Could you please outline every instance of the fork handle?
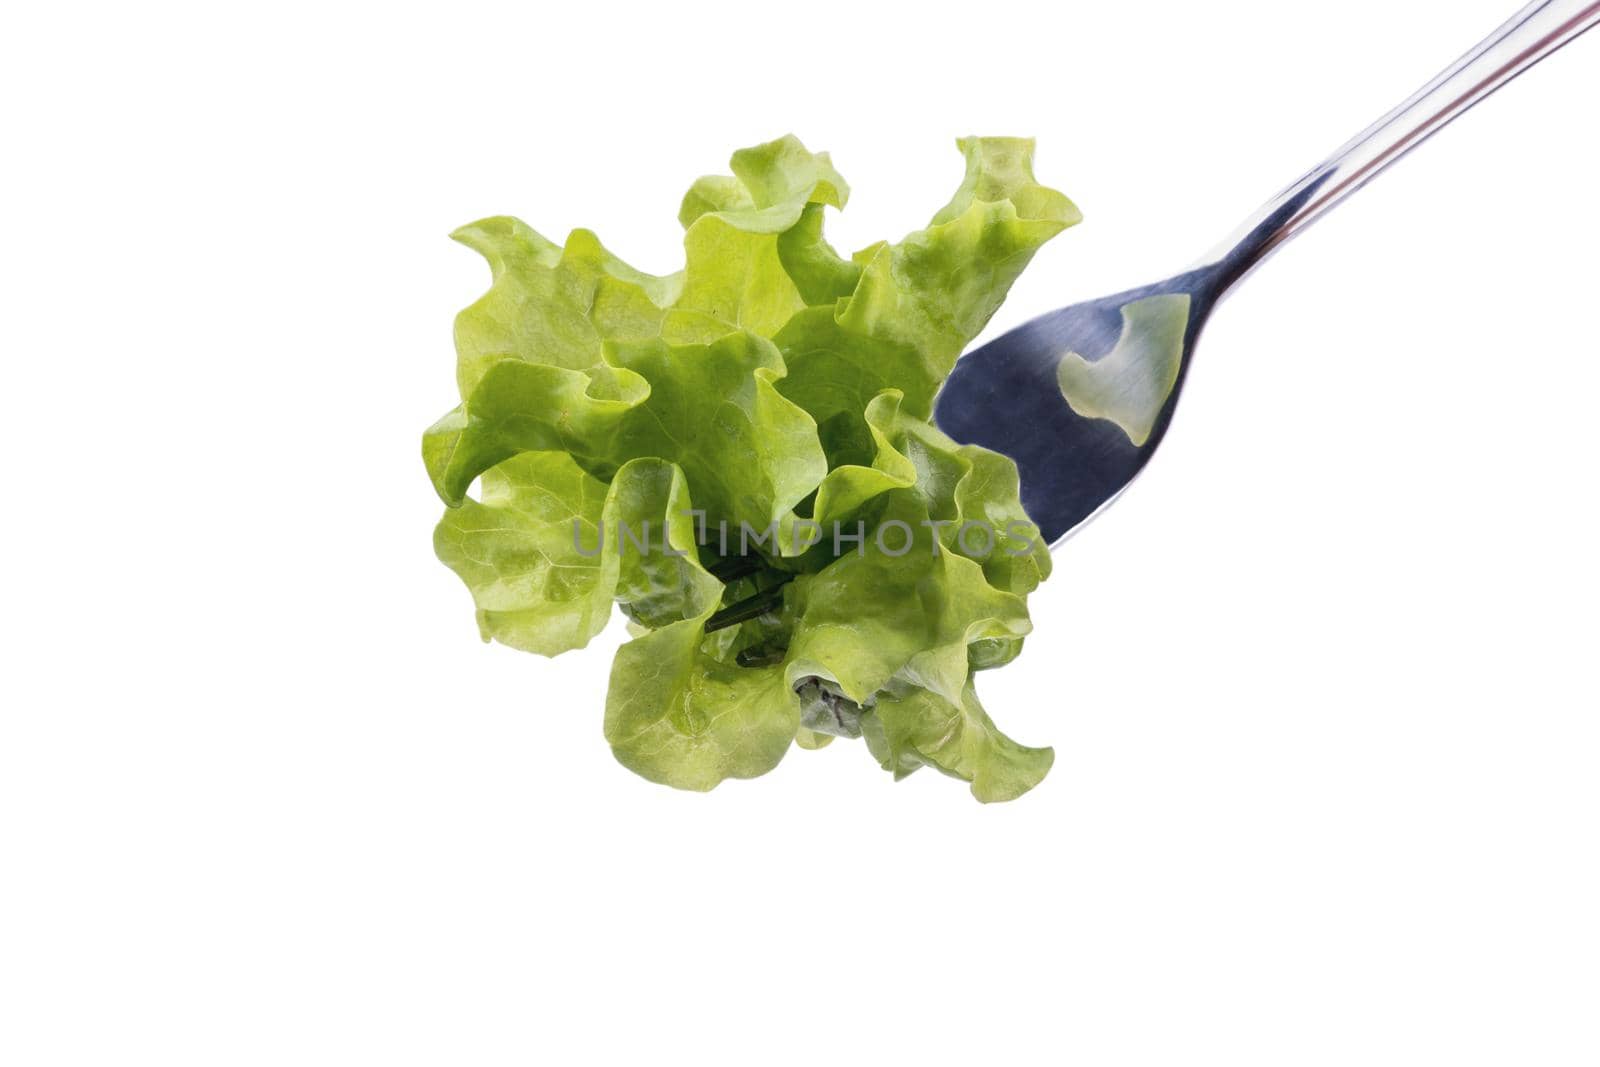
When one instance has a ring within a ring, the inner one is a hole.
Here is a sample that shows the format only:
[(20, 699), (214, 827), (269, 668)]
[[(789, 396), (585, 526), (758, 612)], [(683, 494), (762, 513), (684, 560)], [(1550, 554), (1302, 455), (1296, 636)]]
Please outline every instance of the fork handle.
[(1202, 265), (1228, 264), (1226, 285), (1236, 282), (1282, 245), (1418, 145), (1524, 71), (1600, 22), (1600, 0), (1536, 0), (1399, 106), (1339, 149), (1326, 161), (1270, 201), (1202, 261)]

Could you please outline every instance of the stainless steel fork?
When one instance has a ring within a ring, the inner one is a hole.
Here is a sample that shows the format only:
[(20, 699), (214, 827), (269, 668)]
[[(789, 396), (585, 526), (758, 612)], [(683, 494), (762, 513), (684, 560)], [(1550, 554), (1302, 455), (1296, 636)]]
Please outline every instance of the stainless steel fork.
[(1202, 328), (1222, 297), (1275, 250), (1419, 144), (1499, 88), (1600, 21), (1600, 0), (1537, 0), (1423, 88), (1268, 203), (1192, 269), (1164, 281), (1050, 312), (960, 358), (938, 397), (935, 418), (940, 427), (958, 441), (983, 445), (1011, 456), (1019, 465), (1023, 505), (1049, 542), (1057, 544), (1116, 499), (1143, 468), (1164, 437)]

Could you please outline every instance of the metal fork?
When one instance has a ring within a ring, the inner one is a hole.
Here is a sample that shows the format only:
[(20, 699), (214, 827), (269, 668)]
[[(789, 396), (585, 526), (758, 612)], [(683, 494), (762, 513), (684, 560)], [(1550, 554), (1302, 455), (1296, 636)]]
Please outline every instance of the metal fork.
[(934, 419), (954, 440), (982, 445), (1011, 456), (1019, 465), (1023, 506), (1053, 547), (1114, 501), (1143, 468), (1164, 437), (1202, 328), (1220, 300), (1264, 259), (1398, 159), (1493, 92), (1600, 21), (1600, 0), (1537, 0), (1423, 88), (1268, 203), (1194, 268), (1164, 281), (1046, 313), (960, 358), (938, 397)]

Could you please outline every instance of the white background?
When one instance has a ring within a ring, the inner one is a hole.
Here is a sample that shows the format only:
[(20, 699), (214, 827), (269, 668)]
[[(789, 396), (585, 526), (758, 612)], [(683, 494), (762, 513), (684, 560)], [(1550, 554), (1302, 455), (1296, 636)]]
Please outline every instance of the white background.
[(483, 263), (444, 234), (481, 215), (513, 212), (553, 237), (584, 224), (644, 269), (678, 265), (677, 197), (737, 147), (790, 131), (833, 154), (855, 195), (830, 231), (844, 248), (919, 227), (960, 179), (953, 138), (970, 132), (1036, 135), (1039, 177), (1074, 196), (1088, 220), (1044, 250), (991, 329), (1180, 269), (1264, 199), (1499, 23), (1513, 0), (987, 3), (979, 5), (729, 4), (435, 6), (29, 5), (0, 34), (4, 448), (4, 709), (0, 727), (0, 1060), (9, 1065), (690, 1063), (1595, 1064), (1600, 1048), (1597, 437), (1600, 36), (1584, 40), (1493, 99), (1331, 216), (1252, 279), (1214, 319), (1164, 451), (1122, 503), (1057, 553), (1057, 576), (1033, 598), (1037, 634), (1018, 664), (985, 677), (984, 700), (1014, 737), (1057, 747), (1054, 773), (1020, 803), (985, 808), (931, 771), (894, 786), (853, 744), (793, 754), (770, 776), (693, 796), (647, 784), (612, 762), (599, 726), (614, 630), (553, 663), (477, 642), (468, 595), (429, 550), (437, 505), (418, 459), (419, 432), (453, 403), (450, 321), (488, 282)]

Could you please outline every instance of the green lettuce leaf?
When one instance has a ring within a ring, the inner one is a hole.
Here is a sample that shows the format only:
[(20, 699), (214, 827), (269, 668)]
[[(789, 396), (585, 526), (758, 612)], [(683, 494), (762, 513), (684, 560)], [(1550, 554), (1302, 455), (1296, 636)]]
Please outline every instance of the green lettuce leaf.
[[(631, 636), (614, 660), (603, 730), (619, 761), (649, 779), (693, 791), (771, 771), (791, 746), (818, 749), (838, 738), (857, 739), (897, 778), (926, 765), (969, 782), (980, 801), (1012, 799), (1039, 782), (1052, 754), (1005, 738), (978, 703), (973, 676), (1016, 658), (1030, 629), (1024, 599), (1050, 571), (1049, 552), (1019, 505), (1016, 466), (1003, 456), (951, 441), (929, 421), (935, 394), (963, 348), (980, 332), (1041, 244), (1080, 218), (1071, 201), (1033, 179), (1031, 141), (997, 137), (960, 140), (966, 172), (952, 200), (919, 232), (842, 256), (823, 235), (827, 210), (844, 208), (849, 189), (826, 156), (787, 136), (734, 153), (728, 175), (700, 178), (683, 198), (684, 269), (661, 277), (631, 268), (581, 228), (558, 246), (515, 218), (485, 218), (453, 235), (488, 260), (491, 287), (455, 319), (459, 404), (423, 434), (423, 462), (447, 510), (435, 533), (436, 552), (470, 589), (483, 638), (549, 656), (587, 644), (620, 604)], [(1101, 366), (1064, 369), (1069, 401), (1139, 428)]]
[[(795, 625), (788, 666), (790, 680), (801, 680), (802, 705), (821, 709), (801, 716), (804, 724), (848, 736), (863, 735), (875, 758), (898, 778), (926, 765), (971, 783), (974, 796), (985, 802), (1014, 799), (1041, 781), (1054, 760), (1051, 749), (1021, 746), (998, 730), (977, 701), (973, 672), (989, 665), (995, 647), (1018, 649), (1030, 628), (1022, 598), (992, 587), (976, 562), (947, 552), (934, 556), (932, 532), (925, 532), (910, 543), (913, 550), (897, 556), (900, 540), (885, 550), (874, 538), (859, 555), (844, 556), (817, 575), (797, 579), (794, 600)], [(927, 514), (915, 493), (899, 491), (882, 519), (916, 529)], [(840, 729), (827, 726), (830, 716)]]
[(614, 554), (585, 555), (583, 550), (597, 545), (608, 486), (584, 472), (568, 455), (558, 452), (524, 453), (492, 469), (483, 477), (482, 502), (470, 500), (448, 511), (435, 529), (435, 552), (467, 585), (474, 600), (481, 637), (549, 657), (587, 644), (608, 622), (619, 562)]
[(1051, 572), (1048, 546), (1020, 505), (1017, 468), (1010, 458), (977, 446), (959, 445), (926, 420), (906, 414), (899, 390), (884, 390), (867, 404), (863, 420), (871, 435), (873, 452), (870, 465), (845, 464), (832, 468), (818, 489), (813, 518), (824, 525), (840, 522), (850, 526), (880, 494), (907, 488), (917, 496), (938, 533), (940, 549), (967, 557), (980, 564), (988, 581), (997, 588), (1021, 595), (1031, 592)]
[(649, 780), (689, 790), (707, 791), (726, 779), (757, 777), (775, 768), (797, 736), (800, 704), (781, 667), (743, 667), (722, 660), (704, 651), (706, 616), (674, 623), (626, 643), (618, 651), (612, 668), (604, 721), (604, 733), (618, 761)]
[(605, 627), (613, 599), (621, 602), (631, 618), (656, 627), (703, 614), (716, 605), (723, 586), (698, 563), (686, 481), (678, 467), (656, 458), (637, 459), (623, 466), (609, 485), (585, 472), (565, 452), (524, 452), (485, 473), (481, 501), (468, 500), (447, 512), (435, 530), (436, 554), (467, 584), (476, 605), (481, 637), (549, 657), (584, 645)]
[(731, 160), (734, 178), (712, 177), (699, 179), (684, 198), (679, 221), (685, 226), (686, 280), (677, 306), (724, 324), (727, 329), (742, 328), (765, 337), (773, 336), (805, 303), (798, 289), (784, 269), (777, 250), (780, 236), (797, 224), (808, 205), (844, 207), (849, 188), (833, 168), (826, 153), (811, 154), (792, 136), (736, 152)]
[(1053, 764), (1053, 749), (1022, 746), (999, 731), (980, 704), (970, 679), (959, 700), (953, 702), (930, 690), (914, 686), (895, 686), (879, 696), (868, 716), (864, 735), (874, 756), (899, 779), (921, 766), (930, 766), (950, 776), (969, 782), (974, 797), (985, 803), (1008, 801), (1021, 796), (1040, 782)]
[(796, 578), (790, 600), (794, 626), (786, 665), (793, 679), (823, 678), (851, 701), (865, 706), (896, 677), (938, 693), (957, 702), (970, 675), (969, 646), (977, 642), (1001, 639), (1021, 640), (1031, 629), (1023, 597), (990, 586), (979, 563), (947, 551), (936, 551), (925, 508), (912, 492), (896, 491), (878, 525), (893, 528), (893, 536), (868, 537), (858, 550), (845, 553), (819, 573)]
[(603, 367), (588, 373), (517, 361), (504, 361), (491, 367), (469, 400), (425, 435), (424, 453), (440, 494), (449, 503), (459, 502), (480, 472), (519, 451), (566, 450), (586, 469), (603, 478), (631, 459), (655, 456), (680, 464), (712, 522), (746, 523), (758, 531), (785, 520), (792, 509), (816, 487), (828, 468), (811, 417), (774, 389), (784, 370), (782, 358), (770, 341), (739, 330), (708, 344), (671, 345), (659, 339), (628, 344), (607, 342)]
[(934, 394), (964, 347), (982, 330), (1039, 247), (1082, 217), (1066, 196), (1038, 184), (1032, 174), (1033, 141), (1013, 138), (966, 138), (957, 143), (966, 157), (966, 177), (951, 201), (935, 215), (930, 225), (895, 244), (881, 243), (860, 251), (848, 266), (822, 241), (819, 216), (810, 216), (786, 247), (785, 263), (799, 275), (818, 306), (794, 316), (775, 337), (791, 370), (781, 389), (822, 423), (839, 414), (860, 414), (872, 397), (888, 387), (901, 390), (908, 413), (925, 418), (931, 413)]
[(474, 480), (491, 467), (524, 451), (564, 451), (589, 468), (606, 472), (606, 463), (596, 457), (613, 456), (619, 451), (615, 443), (625, 417), (638, 408), (650, 394), (649, 382), (633, 372), (604, 365), (587, 372), (514, 360), (504, 360), (488, 368), (468, 399), (429, 428), (423, 437), (423, 457), (437, 492), (451, 507), (461, 504)]
[(583, 371), (600, 362), (602, 342), (607, 339), (636, 340), (659, 335), (664, 309), (675, 302), (683, 287), (682, 273), (658, 278), (633, 269), (605, 250), (590, 230), (573, 230), (564, 249), (556, 247), (518, 219), (492, 217), (461, 228), (451, 236), (482, 254), (490, 264), (493, 281), (487, 293), (457, 316), (454, 330), (458, 356), (458, 384), (463, 400), (473, 393), (490, 367), (506, 358)]
[(768, 340), (741, 330), (708, 345), (670, 346), (661, 341), (619, 348), (614, 356), (619, 365), (648, 382), (650, 395), (624, 419), (605, 459), (653, 455), (670, 458), (684, 468), (698, 502), (713, 522), (745, 523), (758, 530), (782, 521), (825, 475), (827, 467), (811, 416), (779, 394), (774, 385), (785, 373), (781, 355)]
[(614, 596), (630, 619), (653, 629), (703, 615), (718, 605), (724, 586), (701, 565), (692, 514), (694, 509), (683, 470), (673, 463), (652, 457), (631, 460), (618, 470), (605, 501), (602, 526), (609, 543), (601, 545), (603, 551), (615, 554), (618, 564)]

